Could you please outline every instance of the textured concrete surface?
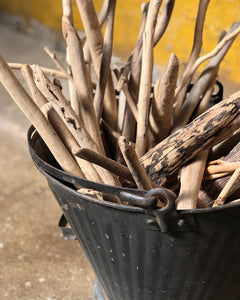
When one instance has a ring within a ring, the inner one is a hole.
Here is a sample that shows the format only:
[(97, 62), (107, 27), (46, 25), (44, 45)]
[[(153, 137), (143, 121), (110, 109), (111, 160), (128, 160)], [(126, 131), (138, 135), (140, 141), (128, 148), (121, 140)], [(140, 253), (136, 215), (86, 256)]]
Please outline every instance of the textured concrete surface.
[[(44, 299), (48, 300), (61, 299), (76, 299), (83, 300), (91, 299), (92, 286), (95, 276), (79, 244), (75, 241), (67, 241), (62, 238), (60, 230), (57, 225), (61, 212), (49, 189), (45, 180), (32, 163), (27, 147), (26, 136), (27, 130), (30, 124), (0, 84), (0, 199), (0, 299), (19, 300), (27, 300)], [(0, 22), (0, 52), (8, 62), (15, 62), (36, 63), (51, 67), (51, 63), (42, 48), (46, 45), (51, 49), (60, 49), (55, 41), (45, 39), (43, 35), (34, 34), (28, 35), (19, 30), (19, 25), (7, 25)]]

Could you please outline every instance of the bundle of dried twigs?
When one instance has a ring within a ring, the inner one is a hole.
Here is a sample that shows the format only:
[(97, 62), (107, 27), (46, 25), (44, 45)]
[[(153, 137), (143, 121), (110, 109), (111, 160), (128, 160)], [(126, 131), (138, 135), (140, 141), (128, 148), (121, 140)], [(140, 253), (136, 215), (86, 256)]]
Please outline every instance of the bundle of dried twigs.
[[(210, 108), (209, 103), (214, 90), (220, 64), (240, 30), (240, 22), (233, 23), (229, 31), (221, 33), (215, 49), (201, 57), (202, 36), (209, 0), (199, 0), (192, 51), (183, 74), (179, 76), (179, 60), (175, 54), (171, 54), (164, 74), (153, 84), (152, 79), (154, 59), (153, 54), (154, 47), (166, 31), (174, 8), (174, 0), (152, 0), (142, 6), (142, 19), (137, 42), (126, 64), (119, 69), (111, 66), (116, 0), (103, 0), (101, 11), (97, 14), (92, 0), (76, 0), (84, 28), (85, 36), (81, 39), (74, 25), (71, 0), (62, 0), (63, 8), (62, 27), (63, 37), (66, 43), (66, 62), (60, 62), (55, 53), (46, 48), (44, 49), (55, 63), (58, 70), (45, 68), (35, 65), (8, 64), (0, 55), (0, 80), (20, 108), (33, 124), (60, 165), (67, 172), (96, 182), (118, 186), (134, 186), (139, 189), (148, 190), (157, 186), (168, 188), (177, 194), (176, 205), (178, 209), (190, 209), (221, 205), (232, 195), (236, 195), (230, 200), (236, 200), (240, 191), (239, 176), (240, 161), (238, 156), (240, 117), (240, 91)], [(31, 94), (31, 97), (21, 84), (11, 69), (20, 69)], [(69, 100), (65, 95), (60, 80), (68, 80)], [(208, 63), (202, 72), (198, 72), (199, 66), (208, 59)], [(117, 197), (111, 197), (110, 201), (121, 202)], [(103, 195), (95, 193), (96, 198), (102, 199)], [(101, 31), (105, 24), (104, 37)], [(193, 85), (190, 91), (189, 84)]]

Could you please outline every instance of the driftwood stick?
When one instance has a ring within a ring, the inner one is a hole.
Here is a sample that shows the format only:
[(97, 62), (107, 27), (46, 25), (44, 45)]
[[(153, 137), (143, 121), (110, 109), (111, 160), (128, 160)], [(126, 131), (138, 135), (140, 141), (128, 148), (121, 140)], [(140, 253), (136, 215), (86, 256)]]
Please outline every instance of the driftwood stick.
[[(80, 147), (84, 148), (88, 148), (93, 150), (96, 152), (101, 153), (101, 148), (94, 141), (75, 113), (72, 109), (68, 101), (64, 97), (60, 89), (49, 81), (44, 75), (39, 68), (38, 69), (36, 65), (35, 72), (35, 81), (37, 85), (41, 90), (43, 94), (47, 97), (50, 102), (51, 100), (57, 112), (63, 120), (74, 137), (78, 143)], [(103, 179), (104, 183), (112, 185), (120, 186), (119, 180), (112, 174), (106, 170), (97, 166), (96, 165), (96, 169), (102, 179)]]
[(222, 157), (227, 155), (238, 143), (240, 140), (240, 130), (237, 130), (235, 133), (228, 138), (223, 141), (212, 148), (209, 153), (209, 160), (216, 160)]
[[(128, 84), (128, 89), (135, 103), (137, 103), (139, 92), (139, 86), (141, 70), (142, 43), (142, 39), (143, 33), (145, 29), (147, 15), (148, 11), (149, 3), (142, 4), (142, 19), (136, 45), (128, 60), (127, 65), (122, 72), (123, 76), (127, 79), (127, 75), (130, 71), (130, 76)], [(125, 116), (124, 117), (122, 129), (122, 135), (126, 137), (129, 141), (135, 141), (136, 122), (130, 108), (126, 106)], [(123, 79), (122, 82), (126, 82)]]
[(103, 103), (106, 85), (109, 78), (110, 69), (110, 65), (112, 54), (113, 35), (114, 23), (115, 10), (116, 4), (116, 0), (110, 0), (109, 3), (106, 21), (104, 39), (103, 53), (101, 63), (100, 71), (96, 92), (94, 99), (94, 106), (97, 119), (99, 122), (101, 117), (103, 108)]
[[(212, 203), (218, 196), (230, 178), (232, 174), (228, 172), (226, 167), (226, 172), (224, 171), (226, 166), (222, 165), (221, 165), (223, 172), (221, 173), (214, 173), (210, 175), (206, 178), (204, 177), (205, 180), (202, 182), (202, 186), (200, 191), (199, 194), (199, 198), (210, 203)], [(223, 164), (227, 163), (230, 168), (230, 164), (235, 163), (237, 168), (238, 167), (238, 163), (240, 160), (240, 142), (238, 142), (238, 144), (234, 146), (231, 150), (222, 160), (224, 161)], [(234, 195), (238, 197), (240, 189), (235, 184), (234, 187)], [(209, 165), (209, 167), (219, 167), (216, 165)], [(220, 169), (215, 170), (218, 172), (219, 170)], [(211, 181), (208, 180), (210, 179)]]
[[(126, 83), (123, 80), (121, 88), (125, 95), (126, 99), (126, 100), (131, 111), (136, 121), (137, 121), (138, 114), (138, 110), (136, 105), (134, 99), (131, 94)], [(115, 73), (117, 79), (120, 80), (120, 73), (118, 69), (114, 69), (114, 75)]]
[(102, 148), (102, 153), (104, 150), (100, 134), (99, 125), (94, 111), (92, 90), (91, 89), (91, 84), (89, 81), (89, 75), (86, 67), (84, 61), (81, 41), (75, 29), (71, 25), (69, 21), (64, 17), (63, 24), (65, 21), (66, 42), (68, 47), (69, 55), (69, 59), (74, 81), (79, 101), (79, 105), (78, 109), (79, 111), (78, 116), (80, 113), (80, 106), (81, 108), (81, 114), (84, 125), (85, 125), (94, 141)]
[(180, 82), (184, 81), (186, 82), (185, 83), (180, 90), (175, 93), (175, 106), (174, 113), (175, 119), (180, 113), (181, 115), (180, 110), (185, 98), (187, 87), (190, 82), (192, 77), (190, 77), (185, 81), (185, 78), (195, 62), (198, 58), (201, 50), (202, 48), (202, 37), (205, 19), (207, 10), (210, 0), (200, 0), (199, 3), (196, 22), (195, 26), (194, 39), (192, 48), (190, 56), (183, 74), (182, 78)]
[(73, 80), (72, 76), (69, 74), (62, 64), (57, 57), (55, 52), (53, 51), (51, 51), (47, 48), (49, 47), (44, 47), (44, 51), (46, 52), (56, 65), (59, 70), (66, 75), (66, 78), (70, 79), (68, 80)]
[[(40, 67), (42, 71), (46, 74), (50, 76), (59, 78), (68, 79), (68, 75), (67, 77), (66, 74), (61, 71), (49, 68), (43, 67), (42, 66)], [(17, 63), (8, 63), (9, 67), (14, 70), (18, 70), (22, 68), (21, 67), (25, 64)]]
[(2, 56), (0, 54), (0, 80), (10, 95), (19, 107), (34, 126), (39, 133), (54, 156), (63, 169), (68, 172), (77, 176), (82, 176), (82, 173), (78, 165), (74, 159), (67, 150), (41, 111), (34, 102), (22, 86), (7, 64)]
[(191, 69), (189, 69), (189, 70), (185, 77), (181, 82), (177, 88), (175, 92), (175, 95), (177, 95), (185, 85), (192, 76), (199, 66), (205, 61), (213, 57), (218, 54), (221, 49), (230, 41), (235, 39), (236, 37), (240, 32), (240, 22), (234, 22), (231, 28), (232, 29), (231, 33), (227, 34), (215, 48), (204, 56), (198, 58), (193, 65)]
[(151, 113), (149, 119), (151, 130), (155, 138), (156, 143), (155, 141), (154, 145), (158, 143), (168, 136), (171, 129), (172, 123), (172, 119), (174, 98), (174, 94), (178, 75), (179, 63), (178, 58), (173, 54), (171, 54), (168, 64), (167, 68), (161, 80), (157, 81), (154, 87), (154, 96), (152, 102), (152, 106)]
[(138, 120), (137, 124), (136, 145), (136, 151), (139, 157), (143, 155), (146, 151), (146, 146), (147, 144), (146, 137), (148, 125), (148, 116), (150, 97), (151, 86), (152, 80), (153, 58), (153, 41), (155, 28), (158, 14), (162, 0), (151, 0), (150, 3), (147, 18), (145, 31), (143, 35), (143, 52), (141, 73), (140, 86), (138, 102)]
[(198, 195), (200, 188), (204, 172), (206, 162), (208, 154), (207, 150), (202, 153), (198, 155), (196, 159), (188, 165), (185, 166), (181, 171), (180, 179), (181, 185), (179, 195), (176, 201), (176, 205), (177, 209), (195, 209), (197, 206)]
[[(97, 15), (100, 27), (102, 27), (104, 23), (107, 16), (107, 14), (109, 3), (110, 0), (103, 0), (102, 6), (101, 7)], [(85, 63), (88, 68), (90, 74), (91, 68), (91, 56), (88, 42), (85, 39), (85, 42), (83, 46), (83, 51), (84, 55)]]
[(171, 18), (175, 3), (175, 0), (165, 0), (163, 6), (162, 11), (158, 22), (156, 26), (154, 37), (154, 46), (157, 44), (165, 32)]
[[(191, 162), (181, 170), (180, 180), (181, 184), (179, 195), (176, 201), (177, 209), (195, 209), (200, 201), (198, 195), (202, 181), (207, 160), (209, 151), (207, 149), (201, 153), (197, 155), (193, 162)], [(202, 105), (198, 107), (198, 111), (196, 113), (196, 117), (198, 116), (206, 110), (209, 104), (216, 78), (211, 84), (204, 96), (201, 103)]]
[(126, 179), (134, 182), (134, 180), (128, 168), (111, 159), (106, 157), (91, 150), (86, 148), (73, 148), (72, 151), (73, 154), (81, 158), (90, 162), (98, 165), (106, 169), (116, 175)]
[(62, 0), (62, 6), (63, 12), (63, 16), (66, 16), (70, 21), (73, 26), (73, 19), (72, 4), (72, 0)]
[[(218, 53), (218, 54), (211, 59), (203, 71), (191, 90), (184, 103), (180, 111), (178, 116), (176, 116), (174, 124), (174, 131), (186, 125), (190, 118), (193, 112), (199, 103), (202, 95), (205, 91), (209, 84), (213, 79), (216, 75), (218, 71), (220, 63), (221, 63), (231, 46), (234, 40), (233, 39), (224, 45), (224, 46)], [(231, 34), (234, 29), (235, 25), (231, 27), (231, 28), (227, 34)], [(221, 40), (218, 42), (221, 43)]]
[[(240, 187), (240, 181), (237, 182), (239, 183), (236, 183), (237, 181), (240, 177), (240, 168), (237, 168), (234, 172), (225, 186), (217, 198), (214, 202), (213, 207), (218, 206), (220, 206), (224, 204), (227, 198), (231, 195), (232, 191), (232, 187), (236, 184)], [(236, 190), (236, 187), (235, 188)]]
[[(42, 110), (45, 115), (64, 144), (70, 153), (72, 153), (72, 148), (80, 147), (79, 146), (79, 145), (63, 121), (53, 107), (51, 103), (46, 103), (42, 108)], [(76, 156), (74, 156), (79, 166), (82, 170), (86, 178), (93, 181), (101, 183), (103, 183), (103, 181), (95, 169), (92, 164), (84, 160), (83, 160)]]
[[(179, 195), (176, 201), (177, 209), (195, 209), (197, 206), (197, 202), (199, 202), (198, 196), (201, 185), (208, 156), (209, 151), (206, 150), (201, 153), (197, 155), (195, 159), (186, 166), (183, 167), (181, 171), (180, 178), (181, 183)], [(198, 109), (197, 114), (196, 112), (196, 117), (202, 113), (207, 110), (214, 87), (216, 79), (214, 79), (204, 96), (202, 101), (202, 105)]]
[[(90, 51), (93, 65), (98, 79), (100, 75), (101, 64), (103, 51), (103, 39), (100, 26), (94, 6), (92, 0), (76, 0), (79, 12), (81, 16), (87, 39), (89, 46)], [(110, 125), (113, 129), (117, 129), (117, 103), (113, 84), (111, 71), (109, 75), (108, 81), (106, 86), (106, 90), (104, 100), (104, 118)]]
[(135, 88), (131, 89), (132, 94), (136, 94), (136, 99), (138, 96), (138, 92), (139, 84), (141, 69), (142, 44), (143, 38), (143, 34), (145, 30), (147, 16), (149, 5), (149, 3), (145, 3), (141, 5), (142, 11), (142, 17), (137, 40), (135, 47), (131, 53), (126, 64), (122, 69), (117, 88), (120, 92), (122, 86), (124, 82), (127, 82), (128, 76), (130, 72), (130, 79), (129, 86), (133, 86)]
[(240, 126), (240, 92), (238, 92), (217, 104), (198, 117), (192, 122), (183, 128), (178, 130), (153, 148), (141, 158), (141, 162), (151, 180), (158, 184), (164, 179), (175, 173), (189, 161), (199, 153), (215, 145), (223, 140), (237, 130)]
[(139, 189), (148, 190), (152, 188), (152, 187), (151, 183), (144, 170), (132, 145), (125, 137), (121, 136), (118, 141), (119, 142), (119, 146), (124, 158), (127, 165), (135, 181), (137, 186)]
[(224, 173), (225, 175), (233, 173), (236, 169), (240, 167), (240, 162), (230, 162), (219, 159), (218, 160), (212, 161), (209, 162), (205, 170), (205, 177), (206, 177), (210, 179), (211, 176), (216, 174), (220, 174), (220, 175)]
[(116, 131), (111, 128), (111, 127), (105, 120), (101, 119), (100, 122), (100, 123), (102, 126), (110, 135), (116, 139), (118, 139), (120, 136), (120, 134)]
[(31, 93), (33, 99), (37, 106), (40, 108), (45, 104), (49, 101), (44, 97), (35, 84), (33, 77), (33, 72), (30, 66), (28, 65), (23, 65), (21, 68), (21, 73)]

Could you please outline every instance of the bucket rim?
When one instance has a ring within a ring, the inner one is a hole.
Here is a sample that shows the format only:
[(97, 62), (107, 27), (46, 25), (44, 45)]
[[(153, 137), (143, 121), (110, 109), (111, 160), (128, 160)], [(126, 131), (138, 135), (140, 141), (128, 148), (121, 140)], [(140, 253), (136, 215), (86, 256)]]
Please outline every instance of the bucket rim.
[[(96, 198), (83, 194), (63, 183), (58, 179), (41, 167), (40, 164), (44, 165), (47, 169), (52, 170), (56, 172), (64, 174), (73, 178), (77, 178), (84, 181), (95, 184), (95, 183), (89, 180), (84, 179), (84, 180), (80, 178), (67, 173), (53, 166), (38, 156), (33, 146), (35, 139), (40, 136), (36, 129), (35, 129), (32, 124), (28, 130), (27, 138), (29, 151), (33, 161), (37, 168), (44, 176), (47, 180), (53, 182), (58, 185), (63, 189), (77, 196), (81, 196), (83, 199), (99, 205), (105, 206), (116, 209), (132, 212), (147, 213), (150, 209), (134, 206), (130, 206), (116, 203), (104, 200), (100, 200)], [(211, 213), (220, 212), (224, 210), (232, 209), (236, 207), (240, 206), (240, 198), (233, 201), (220, 206), (205, 208), (191, 209), (187, 209), (175, 210), (181, 215)], [(136, 195), (141, 195), (147, 192), (142, 190), (123, 188), (117, 188), (122, 190), (131, 192)], [(106, 186), (112, 188), (116, 188), (116, 187), (100, 184), (97, 185)], [(162, 209), (154, 209), (158, 211)]]

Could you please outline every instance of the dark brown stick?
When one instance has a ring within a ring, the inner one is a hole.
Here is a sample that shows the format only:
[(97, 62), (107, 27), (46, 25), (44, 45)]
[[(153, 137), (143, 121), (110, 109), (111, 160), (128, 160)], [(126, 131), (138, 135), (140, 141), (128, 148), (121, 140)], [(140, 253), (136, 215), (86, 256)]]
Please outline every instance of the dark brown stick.
[(126, 179), (134, 182), (134, 180), (128, 168), (111, 159), (93, 151), (89, 149), (85, 148), (73, 148), (72, 150), (73, 154), (94, 164), (96, 164), (106, 169), (116, 175)]
[(184, 165), (199, 153), (217, 144), (229, 136), (240, 127), (240, 92), (238, 92), (213, 107), (201, 115), (192, 122), (183, 128), (175, 132), (152, 149), (141, 158), (141, 162), (151, 180), (156, 183), (161, 183), (163, 179), (167, 178), (172, 174), (176, 173)]
[(151, 183), (144, 170), (133, 147), (132, 145), (125, 137), (121, 136), (119, 139), (119, 146), (124, 158), (127, 165), (135, 181), (138, 188), (141, 189), (146, 190), (150, 190), (152, 187)]

